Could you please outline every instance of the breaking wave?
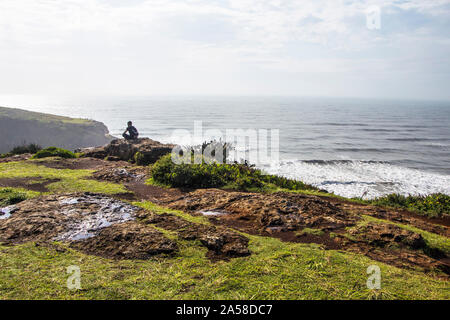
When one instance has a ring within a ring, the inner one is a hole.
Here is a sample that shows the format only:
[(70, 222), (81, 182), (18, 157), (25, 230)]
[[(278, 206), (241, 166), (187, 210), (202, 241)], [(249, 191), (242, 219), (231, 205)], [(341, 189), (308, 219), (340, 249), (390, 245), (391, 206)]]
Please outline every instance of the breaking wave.
[(297, 179), (307, 183), (345, 197), (362, 197), (366, 199), (370, 199), (393, 193), (397, 193), (405, 195), (422, 195), (441, 192), (440, 193), (450, 194), (450, 175), (428, 172), (416, 169), (407, 168), (380, 161), (329, 160), (285, 160), (265, 168), (268, 173), (281, 175), (287, 177)]

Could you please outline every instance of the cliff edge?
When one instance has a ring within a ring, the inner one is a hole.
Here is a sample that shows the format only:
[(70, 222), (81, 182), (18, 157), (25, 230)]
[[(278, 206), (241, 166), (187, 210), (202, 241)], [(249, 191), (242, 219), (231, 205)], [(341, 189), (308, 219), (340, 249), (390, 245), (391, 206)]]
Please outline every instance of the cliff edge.
[(0, 153), (5, 153), (17, 146), (31, 143), (35, 143), (43, 147), (54, 146), (72, 150), (79, 148), (99, 146), (109, 143), (113, 138), (109, 133), (108, 129), (103, 123), (92, 120), (78, 119), (35, 112), (12, 108), (0, 107)]

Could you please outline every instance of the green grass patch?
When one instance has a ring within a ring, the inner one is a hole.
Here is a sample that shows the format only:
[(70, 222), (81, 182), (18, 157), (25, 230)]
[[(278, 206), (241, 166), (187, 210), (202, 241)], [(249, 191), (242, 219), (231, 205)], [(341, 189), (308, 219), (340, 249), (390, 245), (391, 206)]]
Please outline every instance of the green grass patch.
[(38, 121), (44, 123), (50, 123), (73, 124), (77, 124), (88, 125), (94, 123), (94, 121), (90, 120), (66, 117), (43, 113), (35, 112), (14, 108), (0, 107), (0, 116), (6, 118), (18, 120), (29, 120)]
[(72, 152), (61, 148), (53, 147), (49, 147), (39, 151), (34, 155), (33, 155), (32, 159), (36, 159), (52, 157), (71, 158), (76, 158), (76, 155)]
[(0, 163), (0, 178), (30, 178), (53, 179), (59, 179), (59, 181), (48, 184), (47, 187), (51, 192), (59, 193), (82, 192), (90, 192), (110, 194), (114, 194), (127, 192), (126, 188), (122, 185), (114, 183), (97, 181), (89, 178), (94, 170), (54, 169), (34, 164), (31, 162), (10, 162), (8, 163)]
[[(233, 259), (228, 262), (211, 262), (205, 257), (206, 249), (196, 242), (188, 241), (179, 241), (180, 251), (178, 255), (171, 257), (155, 257), (146, 261), (116, 261), (88, 255), (69, 249), (65, 252), (42, 246), (36, 246), (31, 243), (14, 246), (0, 246), (0, 299), (250, 299), (442, 299), (446, 300), (450, 298), (447, 281), (431, 278), (414, 271), (403, 270), (370, 260), (364, 256), (330, 250), (326, 251), (310, 245), (287, 243), (271, 238), (249, 236), (252, 255), (244, 258)], [(372, 263), (381, 267), (381, 290), (369, 290), (366, 286), (367, 277), (366, 270)], [(80, 266), (81, 273), (81, 290), (70, 291), (66, 286), (69, 275), (65, 269), (72, 265)], [(56, 244), (63, 249), (67, 247), (62, 244)]]
[(298, 234), (302, 235), (303, 234), (309, 234), (313, 235), (320, 236), (324, 235), (325, 233), (323, 230), (311, 228), (303, 228)]
[(205, 224), (209, 224), (209, 222), (207, 218), (203, 216), (194, 216), (188, 213), (182, 212), (184, 211), (175, 210), (159, 206), (149, 201), (145, 201), (141, 202), (133, 202), (132, 204), (140, 207), (157, 214), (168, 213), (175, 215), (182, 218), (187, 221), (195, 223)]
[(37, 196), (41, 193), (28, 190), (21, 188), (12, 188), (9, 187), (5, 188), (0, 188), (0, 207), (3, 207), (15, 204), (30, 198), (32, 198)]

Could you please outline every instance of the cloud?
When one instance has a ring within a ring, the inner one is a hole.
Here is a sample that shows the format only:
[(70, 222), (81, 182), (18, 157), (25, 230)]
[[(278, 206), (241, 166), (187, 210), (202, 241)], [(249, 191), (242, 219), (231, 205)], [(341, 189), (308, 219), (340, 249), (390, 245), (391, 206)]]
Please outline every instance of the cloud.
[[(37, 89), (47, 90), (55, 87), (63, 91), (70, 85), (86, 90), (122, 90), (131, 92), (138, 90), (145, 91), (146, 86), (167, 92), (172, 90), (191, 91), (203, 86), (205, 91), (237, 90), (230, 82), (234, 74), (250, 73), (242, 77), (249, 80), (245, 85), (251, 86), (252, 80), (263, 75), (269, 77), (275, 72), (291, 91), (295, 91), (291, 75), (297, 73), (335, 73), (353, 77), (380, 73), (380, 67), (388, 74), (403, 73), (426, 72), (430, 74), (438, 72), (440, 64), (449, 62), (450, 45), (448, 36), (450, 0), (381, 0), (377, 1), (325, 0), (119, 0), (1, 0), (0, 5), (0, 68), (5, 71), (0, 79), (3, 90), (26, 90), (36, 85)], [(374, 4), (381, 8), (381, 30), (366, 29), (365, 9)], [(42, 83), (36, 83), (38, 76), (44, 73), (48, 75)], [(204, 81), (209, 77), (219, 77), (213, 81)], [(80, 88), (80, 84), (90, 84), (89, 88)], [(125, 74), (127, 81), (117, 79)], [(59, 79), (61, 87), (53, 79)]]

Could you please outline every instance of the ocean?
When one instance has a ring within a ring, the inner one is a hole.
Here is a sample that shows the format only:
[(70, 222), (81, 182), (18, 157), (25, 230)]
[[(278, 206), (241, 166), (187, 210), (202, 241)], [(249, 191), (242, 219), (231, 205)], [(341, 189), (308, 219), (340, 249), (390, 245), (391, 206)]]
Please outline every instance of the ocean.
[(173, 131), (179, 129), (193, 130), (195, 121), (202, 121), (204, 129), (279, 129), (279, 141), (280, 161), (264, 167), (266, 171), (303, 181), (342, 196), (372, 198), (395, 192), (403, 194), (428, 194), (438, 192), (450, 194), (450, 102), (393, 101), (362, 99), (271, 97), (153, 97), (113, 98), (34, 98), (0, 97), (0, 105), (67, 116), (93, 119), (106, 123), (112, 135), (121, 136), (128, 120), (132, 120), (142, 136), (165, 142), (180, 143), (183, 137), (173, 138)]

